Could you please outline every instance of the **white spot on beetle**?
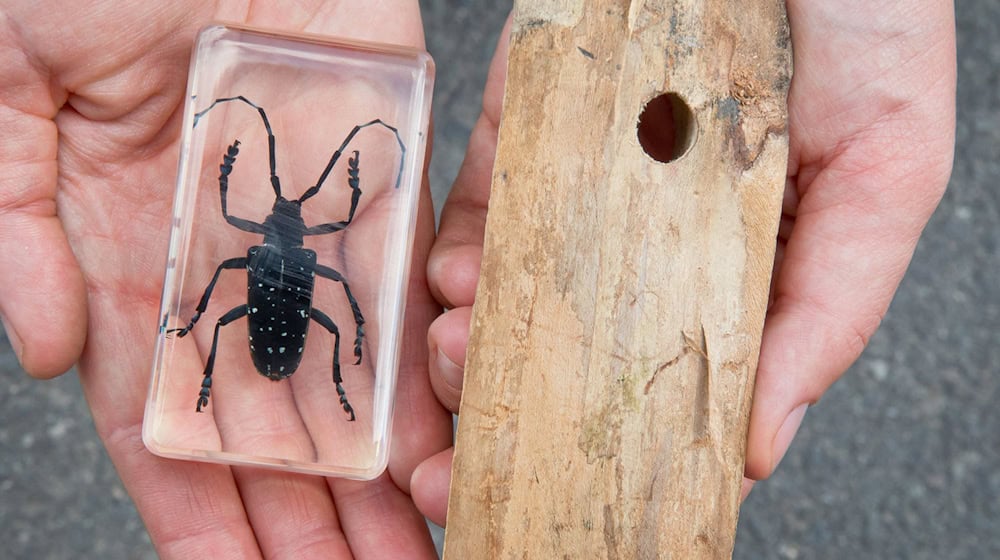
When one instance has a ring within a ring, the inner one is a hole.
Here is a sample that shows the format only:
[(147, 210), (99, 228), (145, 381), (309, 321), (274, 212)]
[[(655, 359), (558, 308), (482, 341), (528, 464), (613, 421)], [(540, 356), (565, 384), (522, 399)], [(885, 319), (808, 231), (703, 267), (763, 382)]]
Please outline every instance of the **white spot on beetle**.
[(284, 347), (279, 347), (278, 351), (282, 354), (285, 353), (286, 348)]
[(259, 308), (255, 307), (250, 310), (251, 313), (255, 313), (259, 310), (257, 309)]
[(298, 347), (298, 353), (302, 353), (303, 351), (303, 347), (299, 346), (301, 347)]
[(273, 354), (273, 348), (271, 347), (267, 347), (266, 350), (268, 354)]

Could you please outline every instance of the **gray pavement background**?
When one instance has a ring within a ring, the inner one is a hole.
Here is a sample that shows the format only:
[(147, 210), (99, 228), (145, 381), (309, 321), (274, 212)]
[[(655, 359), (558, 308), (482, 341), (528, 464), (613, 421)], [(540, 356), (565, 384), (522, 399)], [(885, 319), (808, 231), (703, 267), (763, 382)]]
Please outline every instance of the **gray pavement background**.
[[(859, 558), (1000, 559), (1000, 377), (997, 373), (1000, 355), (1000, 195), (995, 186), (1000, 170), (1000, 1), (957, 1), (959, 37), (959, 122), (955, 169), (950, 188), (920, 244), (914, 262), (882, 326), (862, 358), (807, 416), (801, 431), (774, 478), (758, 486), (743, 508), (735, 558), (824, 559)], [(97, 439), (75, 373), (46, 383), (29, 380), (21, 371), (4, 336), (0, 337), (0, 559), (156, 558), (142, 524)], [(486, 67), (510, 2), (422, 0), (429, 49), (437, 61), (438, 77), (434, 103), (435, 142), (431, 176), (438, 202), (457, 172), (468, 134), (477, 116)]]

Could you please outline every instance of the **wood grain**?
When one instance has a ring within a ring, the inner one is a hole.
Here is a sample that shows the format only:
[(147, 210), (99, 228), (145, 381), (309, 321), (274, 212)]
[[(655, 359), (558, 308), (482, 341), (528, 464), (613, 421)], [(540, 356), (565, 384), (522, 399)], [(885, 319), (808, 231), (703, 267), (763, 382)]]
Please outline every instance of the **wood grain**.
[[(782, 0), (619, 1), (527, 0), (516, 3), (501, 127), (483, 260), (470, 341), (453, 474), (445, 553), (447, 559), (566, 558), (722, 558), (731, 555), (739, 503), (746, 430), (786, 173), (786, 98), (791, 68), (787, 21)], [(651, 160), (638, 143), (636, 125), (644, 104), (665, 91), (678, 93), (690, 105), (698, 128), (691, 148), (684, 156), (668, 165)]]

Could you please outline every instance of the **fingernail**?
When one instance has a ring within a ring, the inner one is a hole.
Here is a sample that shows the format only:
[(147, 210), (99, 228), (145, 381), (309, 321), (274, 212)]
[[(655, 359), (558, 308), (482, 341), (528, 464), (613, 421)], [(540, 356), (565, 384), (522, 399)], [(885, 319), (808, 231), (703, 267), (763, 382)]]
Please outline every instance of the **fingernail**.
[(21, 340), (14, 329), (10, 325), (7, 320), (6, 317), (0, 316), (0, 323), (2, 323), (7, 338), (19, 362), (21, 361), (22, 355), (22, 344)]
[(785, 455), (801, 424), (808, 408), (808, 403), (803, 403), (792, 411), (787, 417), (778, 431), (773, 441), (772, 455), (775, 459), (772, 468), (772, 472), (776, 469)]
[(440, 376), (448, 385), (457, 390), (461, 391), (464, 377), (464, 369), (451, 360), (439, 349), (437, 352), (437, 366)]

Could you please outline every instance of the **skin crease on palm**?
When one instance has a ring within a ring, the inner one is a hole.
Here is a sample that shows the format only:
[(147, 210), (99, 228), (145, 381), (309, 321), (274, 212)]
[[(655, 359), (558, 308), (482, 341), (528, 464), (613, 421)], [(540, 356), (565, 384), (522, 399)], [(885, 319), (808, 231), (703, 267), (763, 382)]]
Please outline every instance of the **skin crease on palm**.
[[(443, 524), (451, 459), (449, 410), (457, 409), (471, 305), (478, 269), (503, 82), (505, 45), (498, 50), (465, 161), (442, 217), (439, 239), (432, 251), (433, 224), (428, 194), (422, 196), (400, 376), (396, 424), (388, 473), (371, 484), (159, 459), (142, 447), (140, 428), (154, 340), (146, 334), (156, 325), (188, 58), (196, 30), (213, 19), (423, 47), (423, 37), (417, 1), (255, 3), (223, 2), (122, 3), (95, 0), (44, 10), (34, 2), (14, 1), (0, 10), (3, 83), (0, 87), (0, 118), (6, 137), (0, 145), (0, 249), (14, 266), (0, 267), (0, 316), (22, 365), (32, 376), (51, 377), (76, 364), (97, 428), (162, 557), (277, 558), (434, 558), (420, 512)], [(802, 0), (788, 2), (797, 68), (789, 101), (791, 148), (788, 185), (771, 306), (766, 325), (749, 437), (747, 475), (756, 480), (770, 475), (792, 436), (803, 413), (858, 355), (889, 304), (922, 229), (942, 193), (950, 171), (953, 142), (955, 62), (953, 8), (947, 1), (905, 0), (888, 6)], [(440, 308), (430, 294), (451, 310), (431, 324)]]

